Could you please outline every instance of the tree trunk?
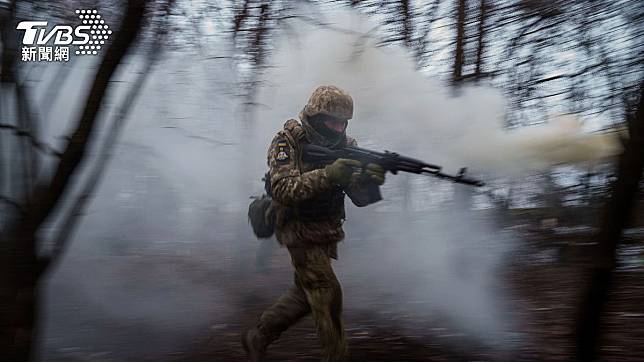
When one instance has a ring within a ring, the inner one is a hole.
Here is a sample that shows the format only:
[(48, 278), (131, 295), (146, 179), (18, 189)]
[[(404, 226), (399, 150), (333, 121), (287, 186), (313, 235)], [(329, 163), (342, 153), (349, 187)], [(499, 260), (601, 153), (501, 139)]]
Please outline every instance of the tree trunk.
[(0, 269), (0, 299), (2, 303), (0, 314), (0, 347), (5, 361), (28, 361), (32, 350), (33, 338), (36, 333), (37, 307), (38, 291), (37, 285), (39, 265), (35, 251), (32, 247), (37, 244), (33, 233), (26, 232), (22, 234), (16, 234), (2, 240), (2, 257)]
[(455, 84), (459, 83), (462, 79), (464, 62), (464, 53), (465, 31), (465, 24), (466, 0), (458, 0), (456, 12), (456, 42), (454, 59), (452, 77), (452, 82)]
[(487, 5), (485, 0), (480, 0), (479, 16), (478, 23), (477, 46), (476, 61), (476, 65), (475, 72), (474, 76), (477, 81), (481, 78), (481, 74), (483, 59), (483, 55), (485, 43), (484, 41), (485, 29), (485, 24), (487, 13)]
[(403, 0), (400, 2), (402, 21), (402, 32), (404, 45), (411, 50), (412, 44), (413, 30), (412, 17), (410, 13), (410, 7), (409, 0)]
[(628, 117), (628, 121), (630, 137), (619, 160), (616, 180), (612, 186), (610, 198), (604, 207), (600, 230), (596, 236), (598, 247), (593, 263), (588, 270), (589, 282), (583, 293), (577, 315), (575, 336), (576, 340), (576, 360), (581, 361), (593, 361), (597, 359), (601, 333), (601, 318), (612, 286), (618, 242), (622, 235), (622, 229), (626, 227), (634, 208), (640, 181), (644, 167), (644, 82), (641, 86), (639, 104), (634, 117)]
[(2, 37), (3, 47), (3, 52), (1, 56), (0, 77), (0, 83), (13, 83), (15, 78), (15, 65), (17, 54), (17, 45), (15, 29), (16, 22), (15, 19), (15, 15), (16, 1), (14, 0), (8, 4), (7, 8), (3, 9), (0, 8), (0, 22), (1, 26), (0, 31), (0, 36)]
[(101, 63), (86, 101), (86, 106), (66, 149), (62, 154), (53, 178), (48, 184), (40, 184), (31, 194), (31, 202), (24, 205), (23, 213), (12, 223), (0, 237), (0, 302), (0, 347), (5, 361), (27, 361), (34, 358), (33, 347), (37, 329), (38, 286), (39, 280), (49, 262), (46, 258), (39, 257), (37, 252), (38, 244), (36, 235), (41, 225), (58, 205), (72, 182), (74, 174), (84, 157), (86, 147), (91, 138), (96, 118), (111, 77), (134, 40), (139, 30), (142, 19), (145, 1), (131, 0), (129, 4), (121, 26)]

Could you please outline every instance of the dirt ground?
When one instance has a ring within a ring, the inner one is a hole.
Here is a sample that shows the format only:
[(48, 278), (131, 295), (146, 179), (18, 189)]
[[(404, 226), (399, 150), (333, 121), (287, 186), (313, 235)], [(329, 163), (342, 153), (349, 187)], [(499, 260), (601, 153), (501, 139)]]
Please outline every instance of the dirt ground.
[[(435, 315), (419, 318), (415, 316), (412, 322), (417, 328), (400, 327), (410, 325), (409, 321), (403, 321), (406, 316), (397, 314), (387, 315), (355, 312), (349, 307), (345, 314), (352, 361), (570, 361), (572, 351), (572, 322), (580, 284), (583, 280), (584, 255), (588, 252), (589, 245), (577, 245), (572, 241), (554, 250), (557, 260), (535, 261), (527, 251), (515, 255), (505, 264), (503, 275), (507, 282), (513, 310), (521, 320), (529, 321), (513, 332), (531, 336), (529, 343), (517, 342), (501, 349), (487, 346), (450, 327), (450, 323)], [(603, 361), (644, 361), (644, 268), (641, 263), (618, 271), (604, 326), (605, 332), (601, 349)], [(176, 356), (176, 361), (209, 360), (244, 361), (239, 344), (239, 329), (253, 324), (269, 300), (248, 300), (244, 307), (247, 312), (239, 324), (220, 330), (203, 346), (197, 347), (196, 352)], [(270, 348), (270, 361), (319, 361), (320, 350), (311, 320), (306, 320), (284, 334), (281, 339)]]
[[(244, 355), (239, 341), (241, 332), (255, 323), (258, 315), (289, 287), (292, 277), (288, 254), (281, 248), (271, 249), (259, 269), (255, 264), (257, 242), (253, 240), (226, 249), (220, 245), (204, 242), (190, 242), (177, 250), (175, 241), (138, 248), (122, 248), (91, 256), (81, 253), (71, 254), (47, 285), (47, 297), (43, 303), (45, 318), (39, 360), (47, 361), (244, 361)], [(513, 320), (520, 321), (504, 334), (495, 346), (485, 342), (458, 328), (440, 313), (404, 313), (404, 306), (387, 304), (387, 299), (373, 300), (365, 307), (360, 288), (344, 289), (344, 317), (352, 361), (566, 361), (571, 359), (572, 320), (588, 251), (592, 248), (587, 235), (558, 236), (527, 233), (520, 247), (507, 255), (499, 267), (498, 291)], [(620, 263), (604, 324), (602, 361), (644, 361), (644, 253), (639, 239), (630, 239), (620, 253)], [(310, 317), (305, 319), (285, 333), (269, 350), (269, 361), (319, 361), (320, 349)], [(341, 282), (351, 284), (351, 275), (341, 275)], [(86, 273), (86, 278), (79, 279), (79, 269)], [(83, 286), (78, 280), (92, 280)]]

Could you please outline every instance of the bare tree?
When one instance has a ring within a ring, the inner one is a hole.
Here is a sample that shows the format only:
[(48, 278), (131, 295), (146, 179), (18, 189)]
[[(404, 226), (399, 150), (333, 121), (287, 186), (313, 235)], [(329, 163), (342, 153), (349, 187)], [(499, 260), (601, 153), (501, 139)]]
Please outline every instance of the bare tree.
[(466, 38), (465, 33), (466, 11), (466, 0), (458, 0), (456, 4), (455, 15), (456, 16), (455, 21), (456, 25), (455, 28), (455, 47), (453, 64), (452, 69), (452, 81), (455, 85), (461, 82), (463, 78), (464, 55), (464, 51)]
[[(38, 253), (40, 244), (38, 230), (59, 205), (71, 186), (93, 136), (97, 117), (111, 78), (138, 34), (144, 13), (145, 0), (130, 0), (119, 29), (101, 62), (86, 100), (84, 109), (69, 139), (66, 147), (60, 154), (53, 176), (48, 181), (40, 181), (27, 191), (25, 202), (20, 205), (20, 211), (1, 232), (0, 295), (3, 305), (0, 311), (0, 349), (13, 361), (25, 361), (30, 359), (34, 337), (37, 333), (39, 282), (43, 274), (59, 254), (43, 256)], [(66, 240), (61, 239), (60, 249), (64, 248)], [(3, 73), (8, 70), (3, 67)]]
[(277, 23), (288, 4), (282, 1), (244, 0), (241, 5), (236, 7), (233, 21), (232, 38), (242, 63), (249, 65), (250, 71), (246, 76), (243, 84), (244, 112), (248, 120), (252, 118), (256, 95), (264, 69), (267, 65), (270, 50)]
[(609, 199), (604, 208), (600, 228), (595, 238), (598, 245), (592, 264), (588, 268), (589, 281), (583, 291), (576, 322), (576, 360), (581, 361), (590, 361), (597, 360), (601, 333), (600, 325), (610, 291), (613, 285), (613, 275), (617, 260), (617, 248), (622, 237), (622, 231), (628, 224), (634, 209), (640, 182), (644, 168), (644, 81), (641, 88), (636, 114), (628, 114), (627, 121), (629, 132), (629, 138), (626, 142), (624, 150), (619, 160), (616, 179), (612, 186)]
[(479, 13), (477, 33), (477, 43), (476, 60), (475, 62), (476, 66), (474, 74), (474, 79), (479, 80), (482, 76), (483, 55), (485, 44), (485, 34), (486, 26), (487, 10), (488, 4), (487, 6), (486, 0), (480, 0), (479, 9)]

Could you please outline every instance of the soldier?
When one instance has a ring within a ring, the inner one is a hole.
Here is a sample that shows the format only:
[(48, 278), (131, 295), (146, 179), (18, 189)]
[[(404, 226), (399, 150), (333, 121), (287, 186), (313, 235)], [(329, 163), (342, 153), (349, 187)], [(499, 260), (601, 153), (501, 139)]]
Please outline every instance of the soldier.
[(276, 220), (275, 234), (278, 241), (288, 248), (295, 271), (294, 285), (261, 315), (257, 326), (246, 331), (242, 337), (242, 344), (251, 361), (261, 361), (269, 344), (274, 341), (287, 329), (301, 318), (311, 313), (323, 348), (323, 361), (341, 361), (347, 358), (347, 345), (341, 317), (342, 307), (342, 291), (331, 265), (331, 259), (337, 259), (337, 243), (345, 238), (342, 226), (345, 217), (344, 198), (346, 193), (356, 206), (362, 207), (380, 200), (379, 193), (367, 192), (382, 185), (385, 180), (385, 171), (376, 164), (361, 165), (357, 160), (339, 159), (330, 164), (322, 165), (307, 164), (301, 158), (302, 144), (311, 143), (331, 148), (349, 145), (356, 145), (356, 141), (346, 135), (347, 121), (353, 117), (353, 100), (347, 93), (335, 86), (319, 86), (313, 93), (299, 116), (300, 121), (290, 119), (273, 139), (268, 152), (270, 183)]

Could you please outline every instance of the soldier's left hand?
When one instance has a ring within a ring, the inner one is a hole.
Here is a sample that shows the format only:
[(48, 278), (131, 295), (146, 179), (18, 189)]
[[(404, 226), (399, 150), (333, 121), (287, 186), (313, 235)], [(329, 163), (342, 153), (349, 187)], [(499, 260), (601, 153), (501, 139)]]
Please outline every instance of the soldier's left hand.
[(364, 172), (370, 180), (380, 186), (380, 185), (384, 184), (385, 180), (385, 172), (386, 172), (380, 165), (373, 163), (369, 163), (365, 168)]

